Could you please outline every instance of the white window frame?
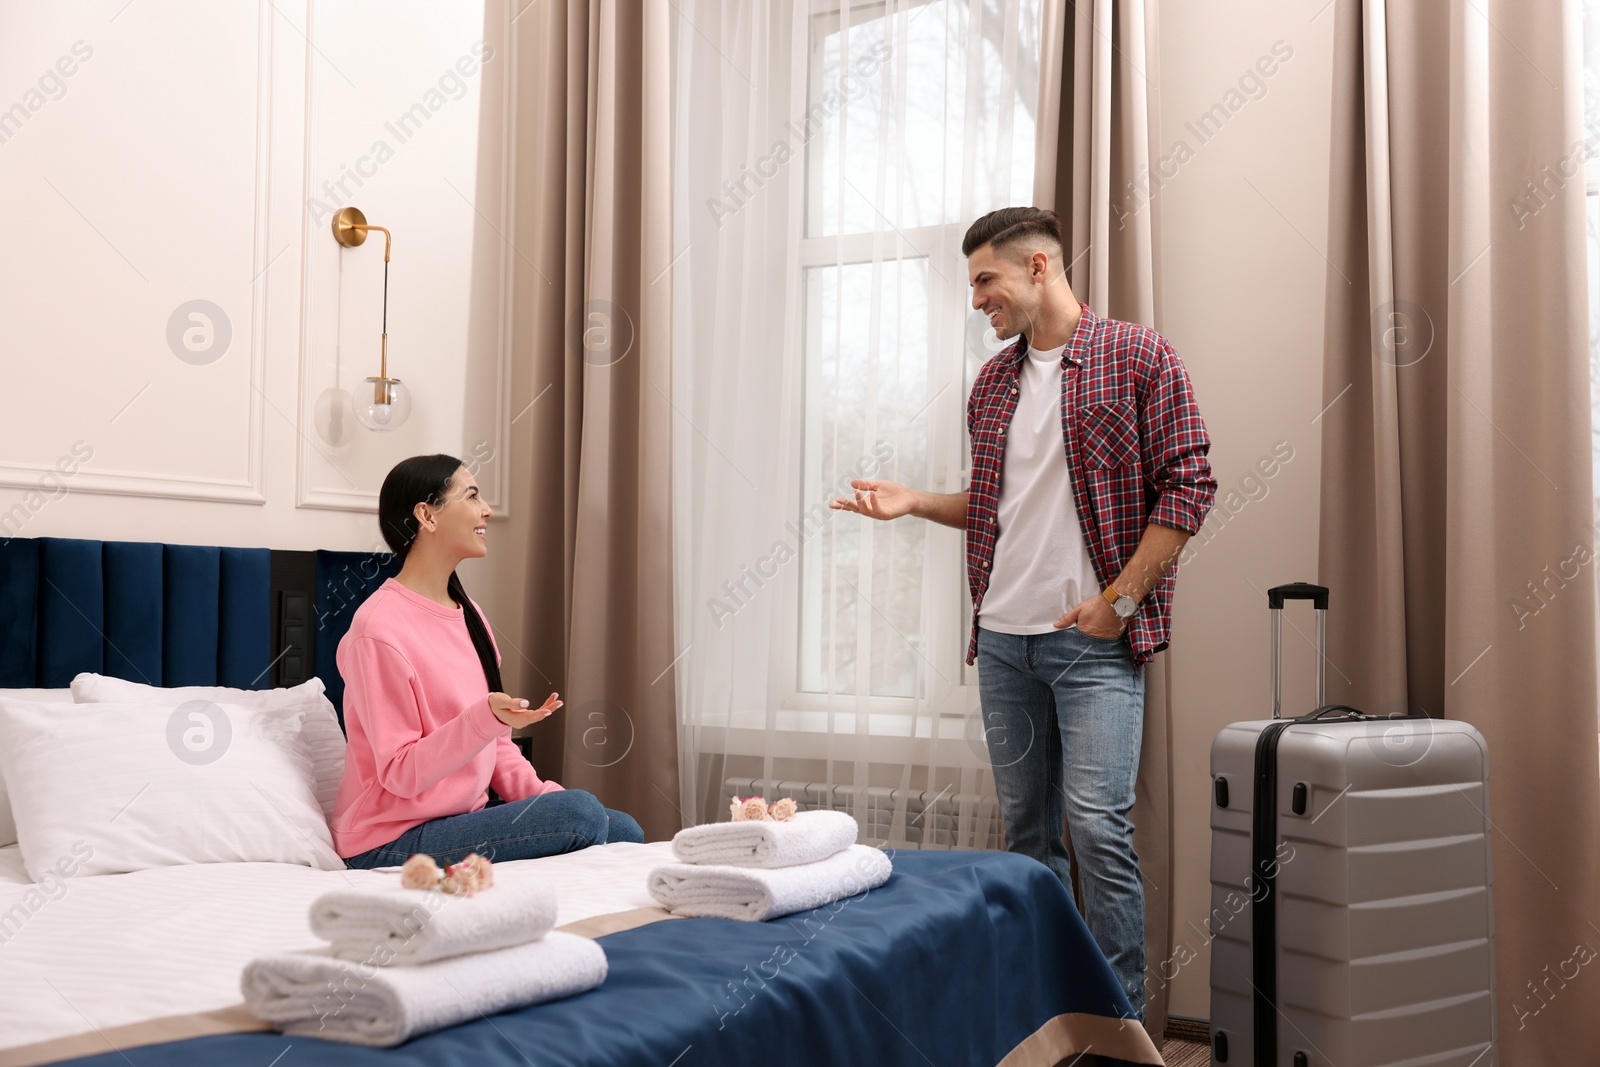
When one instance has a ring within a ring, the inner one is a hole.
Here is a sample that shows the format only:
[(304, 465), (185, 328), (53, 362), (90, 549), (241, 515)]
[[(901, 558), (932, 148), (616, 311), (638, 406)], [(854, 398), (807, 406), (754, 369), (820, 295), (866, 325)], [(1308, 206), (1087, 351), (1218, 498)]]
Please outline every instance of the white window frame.
[[(814, 429), (818, 377), (807, 363), (811, 322), (805, 303), (806, 271), (818, 267), (842, 267), (876, 260), (927, 259), (930, 273), (928, 408), (915, 421), (927, 425), (929, 485), (912, 487), (949, 494), (966, 489), (970, 466), (964, 414), (967, 392), (964, 331), (969, 293), (965, 259), (959, 253), (965, 227), (960, 223), (820, 237), (808, 237), (803, 214), (808, 209), (813, 171), (809, 150), (803, 163), (806, 186), (799, 199), (801, 218), (797, 269), (793, 276), (790, 306), (800, 309), (803, 333), (797, 370), (802, 375), (806, 412), (796, 423), (797, 435), (785, 493), (800, 514), (814, 502), (804, 499), (804, 475), (814, 457), (807, 452), (817, 447)], [(962, 532), (931, 524), (926, 544), (928, 571), (941, 577), (927, 595), (929, 631), (925, 645), (933, 658), (926, 698), (811, 693), (801, 689), (801, 632), (805, 574), (803, 562), (791, 570), (779, 594), (784, 598), (772, 639), (787, 651), (773, 658), (773, 690), (777, 694), (783, 728), (805, 732), (825, 730), (830, 719), (838, 728), (841, 701), (866, 714), (889, 733), (904, 736), (911, 714), (940, 720), (939, 737), (950, 738), (954, 719), (965, 720), (978, 705), (975, 673), (963, 664), (970, 635), (971, 609), (965, 582), (965, 541)], [(797, 60), (804, 61), (808, 82), (814, 77), (812, 18), (842, 10), (841, 0), (811, 0), (805, 39), (794, 42)], [(844, 0), (851, 7), (883, 7), (883, 0)], [(832, 521), (874, 521), (839, 512)], [(924, 722), (915, 732), (926, 738), (932, 723)]]
[[(928, 409), (915, 422), (927, 426), (929, 483), (915, 488), (950, 494), (965, 489), (967, 474), (964, 363), (964, 307), (950, 298), (951, 280), (965, 281), (965, 263), (958, 250), (963, 227), (948, 225), (900, 232), (803, 239), (799, 251), (798, 306), (804, 307), (805, 272), (811, 268), (873, 263), (873, 247), (889, 240), (903, 253), (882, 260), (927, 259), (932, 286), (929, 303)], [(948, 578), (929, 591), (927, 647), (933, 657), (927, 704), (943, 714), (957, 708), (964, 715), (967, 705), (960, 691), (969, 682), (962, 667), (970, 631), (970, 609), (965, 592), (964, 538), (960, 531), (932, 525), (926, 543), (928, 571)], [(796, 627), (783, 707), (820, 710), (836, 704), (839, 698), (800, 689), (800, 633), (806, 569), (803, 560), (797, 570), (793, 612)], [(805, 377), (806, 415), (798, 421), (800, 462), (792, 472), (797, 486), (791, 498), (800, 501), (799, 485), (815, 458), (819, 377), (801, 355), (800, 373)], [(854, 696), (874, 711), (909, 713), (918, 701), (911, 697)], [(841, 515), (833, 521), (874, 521)], [(813, 328), (808, 317), (801, 329)]]

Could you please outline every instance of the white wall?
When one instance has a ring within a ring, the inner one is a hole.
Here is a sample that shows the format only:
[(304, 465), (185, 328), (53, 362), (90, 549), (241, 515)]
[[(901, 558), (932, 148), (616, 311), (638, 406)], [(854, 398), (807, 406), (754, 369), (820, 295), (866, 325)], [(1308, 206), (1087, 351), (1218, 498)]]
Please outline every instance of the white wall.
[[(1179, 580), (1172, 647), (1174, 733), (1175, 943), (1172, 1013), (1197, 1017), (1209, 1015), (1209, 746), (1218, 729), (1231, 721), (1267, 717), (1268, 619), (1264, 589), (1276, 583), (1316, 579), (1323, 308), (1327, 230), (1333, 15), (1320, 1), (1234, 0), (1224, 5), (1162, 4), (1159, 14), (1161, 140), (1173, 158), (1161, 176), (1163, 328), (1188, 365), (1213, 442), (1211, 458), (1220, 489), (1208, 540), (1198, 536)], [(1286, 710), (1310, 711), (1312, 695), (1312, 613), (1304, 604), (1292, 606), (1285, 628)], [(1268, 477), (1240, 485), (1260, 459), (1272, 456), (1280, 441), (1294, 456)], [(1197, 133), (1199, 117), (1219, 103), (1226, 111)], [(1340, 590), (1332, 590), (1331, 610), (1340, 609)]]
[[(504, 508), (510, 342), (506, 301), (516, 252), (502, 236), (510, 216), (508, 6), (498, 0), (242, 2), (86, 0), (51, 5), (3, 0), (0, 14), (0, 385), (8, 401), (0, 427), (0, 533), (310, 549), (368, 549), (378, 544), (374, 500), (383, 475), (400, 457), (438, 450), (476, 458), (488, 500)], [(340, 249), (327, 229), (330, 213), (348, 203), (395, 232), (389, 306), (389, 371), (412, 387), (416, 406), (406, 427), (380, 436), (330, 416), (329, 403), (377, 373), (384, 242), (376, 233), (360, 249)], [(197, 352), (169, 343), (169, 331), (196, 326), (178, 310), (195, 299), (216, 305), (211, 341), (196, 333)]]

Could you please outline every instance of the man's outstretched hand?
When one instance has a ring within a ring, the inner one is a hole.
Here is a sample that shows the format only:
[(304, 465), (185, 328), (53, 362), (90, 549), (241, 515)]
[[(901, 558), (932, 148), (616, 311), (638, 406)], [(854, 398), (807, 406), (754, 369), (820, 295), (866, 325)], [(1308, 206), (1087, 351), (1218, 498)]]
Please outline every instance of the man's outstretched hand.
[(838, 496), (828, 505), (832, 509), (850, 511), (880, 520), (891, 520), (911, 513), (918, 497), (916, 492), (898, 483), (865, 479), (852, 479), (850, 484), (855, 491), (853, 497)]

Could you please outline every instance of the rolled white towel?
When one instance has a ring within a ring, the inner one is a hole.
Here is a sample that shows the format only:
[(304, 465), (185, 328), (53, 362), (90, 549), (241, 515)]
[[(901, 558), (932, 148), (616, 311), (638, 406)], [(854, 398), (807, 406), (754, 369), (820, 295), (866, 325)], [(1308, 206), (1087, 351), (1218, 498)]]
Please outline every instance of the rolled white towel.
[(843, 851), (857, 842), (858, 824), (850, 814), (834, 811), (808, 811), (795, 814), (789, 821), (744, 821), (716, 823), (686, 828), (673, 837), (673, 853), (679, 861), (692, 864), (716, 864), (754, 868), (778, 868), (817, 862)]
[(558, 911), (555, 890), (539, 880), (500, 885), (474, 896), (453, 896), (433, 891), (404, 888), (330, 891), (314, 900), (309, 916), (312, 932), (331, 943), (333, 956), (380, 966), (421, 963), (469, 953), (490, 951), (539, 939), (552, 929)]
[(762, 869), (697, 864), (669, 864), (649, 872), (647, 886), (652, 897), (674, 914), (695, 917), (714, 917), (747, 921), (761, 921), (821, 906), (883, 884), (892, 872), (891, 860), (881, 851), (868, 846), (854, 845), (820, 862), (780, 868)]
[(416, 966), (378, 968), (310, 952), (261, 957), (246, 965), (240, 982), (247, 1006), (258, 1018), (284, 1033), (380, 1047), (394, 1046), (412, 1037), (497, 1012), (570, 996), (600, 986), (607, 974), (607, 959), (598, 942), (554, 931), (540, 940), (496, 951), (450, 958)]

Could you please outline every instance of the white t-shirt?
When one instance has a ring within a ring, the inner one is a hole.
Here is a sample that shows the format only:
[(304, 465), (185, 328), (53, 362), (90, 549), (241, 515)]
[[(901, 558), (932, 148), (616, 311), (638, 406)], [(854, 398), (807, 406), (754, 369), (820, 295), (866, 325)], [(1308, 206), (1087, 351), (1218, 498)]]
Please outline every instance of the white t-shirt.
[(1073, 500), (1062, 432), (1062, 359), (1066, 345), (1043, 352), (1030, 346), (1019, 373), (1019, 400), (1006, 435), (997, 514), (998, 533), (988, 587), (980, 611), (979, 624), (985, 629), (1010, 634), (1039, 634), (1053, 631), (1052, 623), (1069, 609), (1100, 591)]

